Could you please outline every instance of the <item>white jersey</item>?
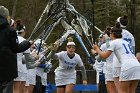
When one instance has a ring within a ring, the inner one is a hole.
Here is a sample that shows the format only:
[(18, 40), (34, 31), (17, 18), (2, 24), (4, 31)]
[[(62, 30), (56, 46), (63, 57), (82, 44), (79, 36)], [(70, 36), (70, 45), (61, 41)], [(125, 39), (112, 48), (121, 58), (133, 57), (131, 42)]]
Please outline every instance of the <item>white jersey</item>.
[(117, 39), (110, 42), (110, 47), (107, 49), (113, 51), (119, 61), (121, 65), (121, 70), (125, 69), (126, 70), (133, 67), (138, 66), (140, 66), (139, 62), (138, 61), (133, 53), (132, 46), (125, 40), (121, 39)]
[(119, 61), (116, 56), (115, 54), (113, 57), (113, 67), (121, 67), (121, 65)]
[[(129, 44), (133, 47), (135, 47), (135, 41), (133, 36), (130, 32), (125, 29), (122, 29), (122, 38), (128, 42), (129, 42)], [(116, 58), (114, 54), (113, 62), (113, 66), (116, 67), (121, 67), (120, 63), (119, 63), (117, 58)]]
[[(114, 73), (112, 72), (113, 68), (113, 54), (115, 53), (113, 53), (107, 58), (106, 59), (106, 65), (105, 70), (106, 68), (106, 73)], [(107, 46), (105, 42), (104, 44), (102, 44), (100, 48), (102, 51), (106, 51), (107, 50)]]
[(56, 77), (61, 79), (62, 78), (67, 78), (71, 77), (72, 78), (76, 78), (76, 72), (75, 68), (78, 63), (78, 66), (83, 66), (83, 63), (80, 57), (76, 52), (75, 55), (72, 59), (68, 57), (70, 56), (67, 55), (67, 51), (63, 51), (58, 53), (57, 54), (56, 52), (55, 57), (56, 55), (59, 60), (59, 67), (57, 67), (55, 71), (56, 73), (56, 75), (57, 73), (59, 77)]
[[(35, 68), (36, 72), (36, 75), (40, 77), (41, 77), (41, 84), (45, 86), (47, 85), (47, 72), (44, 71), (44, 68), (38, 67)], [(39, 56), (40, 58), (39, 59), (45, 56), (41, 54)], [(38, 60), (37, 59), (37, 61), (38, 61)]]
[(36, 67), (36, 75), (40, 76), (42, 78), (47, 79), (47, 74), (48, 73), (44, 72), (44, 68)]
[(130, 43), (131, 46), (135, 46), (135, 40), (133, 36), (130, 32), (125, 29), (122, 29), (122, 38)]
[[(27, 73), (27, 71), (26, 64), (22, 64), (22, 61), (23, 53), (30, 53), (30, 50), (29, 49), (21, 53), (17, 53), (17, 61), (18, 71), (20, 72)], [(19, 36), (18, 37), (19, 43), (20, 43), (25, 40), (23, 37)]]
[[(36, 69), (36, 75), (40, 76), (42, 78), (47, 79), (47, 74), (48, 73), (44, 72), (44, 68), (38, 67), (34, 68)], [(42, 55), (39, 55), (40, 58), (39, 59), (45, 56), (41, 54)]]
[(100, 61), (102, 62), (98, 62), (96, 59), (95, 65), (94, 63), (93, 68), (98, 72), (103, 72), (104, 62)]

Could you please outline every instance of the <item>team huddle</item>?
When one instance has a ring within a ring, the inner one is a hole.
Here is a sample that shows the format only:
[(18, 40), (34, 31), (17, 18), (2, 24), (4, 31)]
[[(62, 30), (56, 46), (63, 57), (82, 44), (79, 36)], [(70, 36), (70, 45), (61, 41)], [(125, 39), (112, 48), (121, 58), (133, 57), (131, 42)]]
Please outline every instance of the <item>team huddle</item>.
[[(138, 71), (140, 70), (140, 64), (135, 56), (135, 42), (134, 38), (132, 34), (126, 30), (126, 26), (128, 22), (127, 16), (123, 16), (118, 18), (116, 23), (114, 27), (108, 28), (105, 32), (102, 37), (102, 43), (100, 47), (96, 45), (93, 45), (93, 49), (92, 52), (94, 55), (95, 51), (97, 52), (100, 57), (97, 58), (97, 62), (100, 58), (106, 59), (105, 62), (104, 66), (105, 70), (105, 78), (108, 92), (111, 93), (135, 93), (136, 88), (139, 80), (140, 79), (140, 75)], [(110, 41), (108, 40), (106, 39), (110, 39)]]

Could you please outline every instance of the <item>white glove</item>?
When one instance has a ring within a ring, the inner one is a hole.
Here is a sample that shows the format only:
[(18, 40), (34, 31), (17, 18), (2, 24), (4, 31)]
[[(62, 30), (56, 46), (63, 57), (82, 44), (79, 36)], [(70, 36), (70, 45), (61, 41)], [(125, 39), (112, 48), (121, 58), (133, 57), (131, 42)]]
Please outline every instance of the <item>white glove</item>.
[(45, 72), (49, 73), (52, 67), (52, 63), (50, 62), (46, 62), (46, 65), (44, 71)]

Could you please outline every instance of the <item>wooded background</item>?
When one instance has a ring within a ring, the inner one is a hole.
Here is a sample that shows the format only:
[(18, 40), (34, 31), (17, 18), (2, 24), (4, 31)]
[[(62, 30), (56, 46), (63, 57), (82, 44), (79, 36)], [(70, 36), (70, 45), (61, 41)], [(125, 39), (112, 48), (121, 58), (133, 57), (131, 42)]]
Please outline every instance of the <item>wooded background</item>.
[[(127, 28), (130, 32), (134, 35), (136, 43), (136, 52), (139, 52), (140, 50), (140, 31), (139, 33), (140, 27), (140, 0), (69, 0), (69, 1), (75, 8), (78, 12), (84, 16), (89, 20), (92, 22), (93, 22), (93, 12), (94, 14), (94, 24), (99, 28), (102, 30), (103, 30), (108, 26), (114, 26), (114, 24), (117, 18), (125, 14), (129, 16), (129, 24)], [(18, 19), (22, 19), (25, 25), (26, 25), (27, 31), (26, 37), (29, 37), (42, 13), (46, 6), (48, 2), (48, 0), (0, 0), (0, 5), (2, 5), (8, 8), (10, 12), (11, 17), (15, 20)], [(83, 49), (79, 48), (78, 48), (77, 52), (79, 52), (83, 57), (84, 59), (85, 53), (80, 51)], [(53, 34), (57, 37), (59, 32), (60, 31), (58, 31)], [(92, 31), (97, 34), (94, 36), (98, 36), (98, 31), (94, 30), (96, 31)], [(87, 69), (90, 69), (92, 67), (87, 67)], [(86, 61), (87, 61), (87, 59), (83, 60)], [(50, 41), (53, 39), (49, 39)]]

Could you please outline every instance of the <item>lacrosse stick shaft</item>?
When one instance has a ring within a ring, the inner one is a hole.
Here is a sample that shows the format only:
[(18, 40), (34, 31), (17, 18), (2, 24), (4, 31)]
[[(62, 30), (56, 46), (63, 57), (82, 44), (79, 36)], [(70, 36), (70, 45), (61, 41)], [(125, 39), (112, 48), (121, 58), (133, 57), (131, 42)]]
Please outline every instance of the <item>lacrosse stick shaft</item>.
[(85, 51), (87, 56), (90, 57), (90, 55), (88, 51), (81, 38), (78, 34), (77, 32), (74, 34), (81, 45), (84, 51)]

